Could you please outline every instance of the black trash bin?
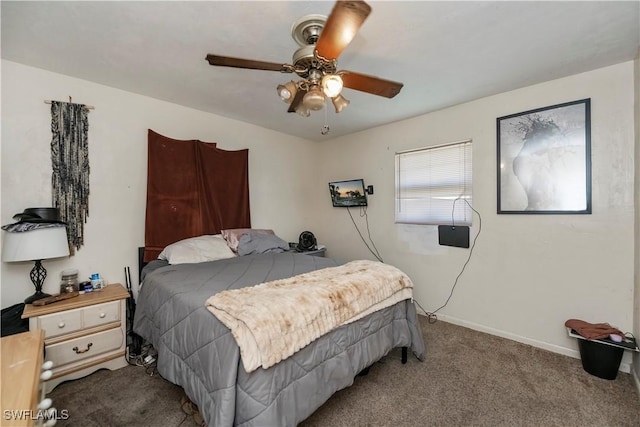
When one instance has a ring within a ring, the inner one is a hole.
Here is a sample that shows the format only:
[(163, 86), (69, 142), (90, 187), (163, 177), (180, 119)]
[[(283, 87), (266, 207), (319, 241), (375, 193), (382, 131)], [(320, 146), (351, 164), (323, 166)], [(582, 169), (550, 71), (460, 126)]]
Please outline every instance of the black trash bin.
[(2, 337), (29, 331), (29, 323), (28, 319), (23, 319), (21, 318), (25, 305), (24, 303), (19, 303), (3, 309), (1, 311), (1, 317), (0, 334)]
[(597, 341), (582, 339), (578, 339), (579, 346), (579, 350), (583, 367), (586, 372), (603, 379), (612, 380), (616, 379), (624, 352), (623, 348), (602, 343)]

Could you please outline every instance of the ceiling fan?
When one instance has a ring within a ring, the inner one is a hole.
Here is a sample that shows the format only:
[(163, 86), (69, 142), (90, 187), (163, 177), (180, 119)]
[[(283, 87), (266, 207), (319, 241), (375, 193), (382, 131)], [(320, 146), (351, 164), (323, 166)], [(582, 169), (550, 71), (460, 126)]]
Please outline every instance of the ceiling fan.
[(210, 65), (283, 72), (296, 74), (302, 79), (296, 82), (292, 81), (277, 86), (277, 93), (283, 101), (289, 104), (288, 112), (295, 112), (305, 117), (310, 116), (310, 110), (321, 110), (329, 97), (333, 103), (336, 113), (340, 113), (350, 102), (341, 93), (343, 87), (389, 98), (397, 96), (404, 84), (342, 69), (337, 71), (337, 58), (353, 39), (371, 11), (371, 7), (364, 1), (338, 0), (328, 17), (316, 14), (303, 16), (292, 25), (292, 36), (300, 48), (296, 50), (293, 56), (292, 64), (282, 64), (209, 54), (205, 57)]

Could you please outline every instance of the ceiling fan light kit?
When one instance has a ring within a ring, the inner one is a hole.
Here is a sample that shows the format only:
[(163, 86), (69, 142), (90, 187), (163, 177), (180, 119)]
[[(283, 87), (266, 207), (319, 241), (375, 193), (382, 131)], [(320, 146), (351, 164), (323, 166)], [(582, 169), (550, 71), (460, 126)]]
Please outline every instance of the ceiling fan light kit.
[(290, 104), (293, 100), (296, 94), (297, 90), (297, 85), (293, 80), (284, 84), (277, 85), (277, 92), (280, 98), (286, 103)]
[(308, 117), (310, 116), (310, 112), (308, 108), (305, 105), (301, 104), (300, 104), (295, 110), (296, 113), (303, 117)]
[(313, 84), (304, 96), (302, 102), (304, 106), (313, 111), (317, 111), (322, 109), (326, 101), (326, 97), (325, 95), (317, 84)]
[(337, 96), (341, 93), (343, 87), (343, 83), (342, 78), (338, 75), (325, 75), (322, 80), (322, 88), (324, 92), (328, 97), (333, 98)]
[(350, 101), (340, 94), (333, 98), (332, 97), (332, 102), (334, 106), (335, 110), (336, 113), (340, 113), (345, 107), (349, 105)]
[(289, 105), (288, 112), (295, 112), (304, 117), (308, 117), (311, 111), (319, 111), (331, 99), (336, 113), (340, 113), (351, 102), (342, 95), (342, 88), (347, 88), (385, 97), (392, 98), (399, 93), (404, 84), (346, 70), (337, 71), (337, 58), (353, 39), (371, 11), (371, 7), (364, 1), (338, 0), (334, 6), (329, 16), (314, 14), (301, 17), (293, 24), (291, 31), (292, 38), (300, 47), (294, 52), (292, 64), (282, 64), (251, 60), (208, 54), (206, 58), (210, 65), (294, 73), (302, 79), (296, 82), (292, 81), (277, 86), (278, 96)]

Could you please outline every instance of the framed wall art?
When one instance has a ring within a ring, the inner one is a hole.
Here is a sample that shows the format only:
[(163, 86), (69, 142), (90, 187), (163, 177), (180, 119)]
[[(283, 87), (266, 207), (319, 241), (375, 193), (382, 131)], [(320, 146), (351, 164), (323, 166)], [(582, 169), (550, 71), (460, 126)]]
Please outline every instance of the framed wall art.
[(591, 214), (591, 162), (590, 139), (590, 98), (527, 111), (497, 118), (497, 214)]

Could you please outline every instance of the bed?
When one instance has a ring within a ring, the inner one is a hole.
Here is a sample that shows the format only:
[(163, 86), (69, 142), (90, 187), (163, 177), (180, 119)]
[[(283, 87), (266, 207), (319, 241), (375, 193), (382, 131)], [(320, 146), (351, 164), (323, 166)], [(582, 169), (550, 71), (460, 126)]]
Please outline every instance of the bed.
[(243, 366), (240, 350), (230, 330), (205, 308), (204, 302), (213, 295), (228, 289), (237, 289), (336, 266), (337, 262), (329, 258), (311, 256), (290, 251), (280, 253), (268, 252), (188, 264), (170, 264), (166, 261), (154, 260), (144, 267), (134, 323), (134, 331), (154, 346), (158, 353), (158, 372), (166, 379), (182, 387), (188, 396), (198, 407), (208, 426), (293, 426), (308, 417), (337, 391), (352, 384), (356, 375), (397, 347), (407, 348), (421, 361), (424, 357), (425, 348), (412, 299), (406, 299), (330, 331), (284, 360), (266, 369), (260, 368), (248, 373)]

